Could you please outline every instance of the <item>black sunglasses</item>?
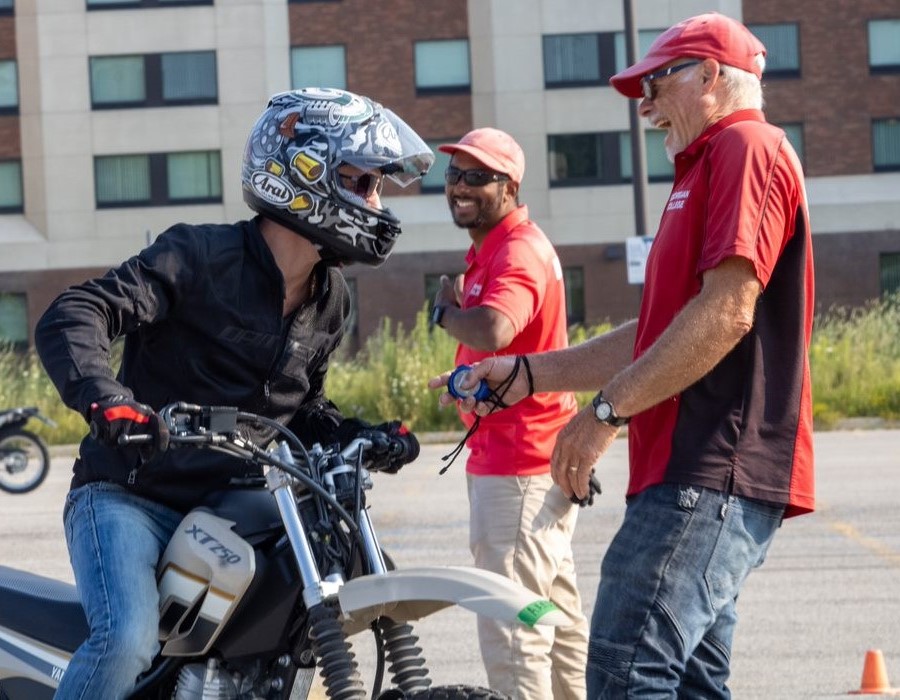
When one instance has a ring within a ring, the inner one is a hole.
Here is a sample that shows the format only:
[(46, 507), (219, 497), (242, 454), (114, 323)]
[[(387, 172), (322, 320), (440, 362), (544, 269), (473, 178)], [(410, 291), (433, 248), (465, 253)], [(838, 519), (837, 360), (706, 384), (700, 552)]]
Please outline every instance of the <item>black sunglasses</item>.
[(656, 95), (656, 90), (653, 82), (657, 80), (674, 74), (689, 67), (697, 65), (702, 61), (691, 61), (686, 63), (680, 64), (652, 73), (646, 75), (641, 78), (642, 91), (644, 98), (651, 101), (655, 99)]
[(341, 180), (342, 186), (346, 189), (365, 199), (369, 198), (376, 193), (380, 194), (383, 186), (383, 182), (384, 178), (382, 173), (365, 172), (360, 174), (354, 175), (345, 174), (338, 171), (337, 175)]
[(475, 169), (463, 170), (453, 166), (449, 166), (445, 172), (445, 182), (449, 185), (456, 185), (462, 178), (466, 185), (472, 187), (482, 187), (492, 182), (505, 181), (510, 179), (508, 175), (487, 170), (481, 169)]

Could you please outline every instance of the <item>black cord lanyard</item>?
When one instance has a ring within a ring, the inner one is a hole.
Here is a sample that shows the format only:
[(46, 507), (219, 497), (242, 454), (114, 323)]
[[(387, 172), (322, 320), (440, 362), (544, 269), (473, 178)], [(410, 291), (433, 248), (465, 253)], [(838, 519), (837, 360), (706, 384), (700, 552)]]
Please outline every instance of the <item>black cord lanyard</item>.
[[(527, 356), (517, 354), (513, 368), (509, 375), (494, 389), (484, 401), (492, 406), (489, 413), (510, 407), (502, 400), (518, 375), (521, 366), (524, 366), (528, 385), (528, 396), (532, 396), (534, 392), (533, 376)], [(476, 415), (473, 423), (462, 439), (451, 452), (441, 458), (443, 462), (449, 460), (445, 466), (439, 471), (440, 476), (444, 474), (463, 450), (468, 440), (476, 431), (480, 424), (481, 416)]]

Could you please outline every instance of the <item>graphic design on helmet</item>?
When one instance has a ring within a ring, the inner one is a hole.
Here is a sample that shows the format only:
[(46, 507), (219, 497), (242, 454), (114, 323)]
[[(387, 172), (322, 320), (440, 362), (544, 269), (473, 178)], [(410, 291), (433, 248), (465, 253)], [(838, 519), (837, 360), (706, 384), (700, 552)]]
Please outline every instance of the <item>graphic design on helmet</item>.
[(337, 264), (357, 262), (376, 266), (386, 261), (400, 233), (400, 223), (390, 210), (381, 206), (379, 195), (384, 177), (404, 187), (426, 174), (435, 158), (423, 140), (396, 114), (368, 98), (342, 90), (310, 87), (274, 95), (252, 129), (243, 156), (242, 185), (245, 201), (255, 211), (282, 224), (313, 242), (326, 262)]

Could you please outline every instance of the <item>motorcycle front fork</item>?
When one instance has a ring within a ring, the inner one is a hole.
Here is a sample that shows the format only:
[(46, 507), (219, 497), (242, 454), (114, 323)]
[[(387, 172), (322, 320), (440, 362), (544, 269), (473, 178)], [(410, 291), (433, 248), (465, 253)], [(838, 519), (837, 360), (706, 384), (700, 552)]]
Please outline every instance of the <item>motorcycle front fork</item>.
[[(273, 467), (266, 473), (267, 486), (274, 496), (294, 554), (303, 583), (303, 599), (310, 616), (310, 636), (315, 654), (321, 668), (324, 683), (329, 697), (362, 698), (366, 696), (355, 659), (344, 631), (336, 601), (338, 591), (343, 582), (339, 577), (323, 579), (317, 567), (291, 487), (292, 479), (288, 473)], [(411, 625), (398, 623), (383, 617), (376, 622), (384, 643), (384, 653), (394, 684), (405, 693), (410, 694), (427, 689), (431, 684), (425, 660)], [(370, 570), (377, 575), (388, 571), (367, 510), (361, 510), (359, 518), (359, 525)], [(278, 447), (278, 458), (293, 464), (293, 457), (286, 442)]]

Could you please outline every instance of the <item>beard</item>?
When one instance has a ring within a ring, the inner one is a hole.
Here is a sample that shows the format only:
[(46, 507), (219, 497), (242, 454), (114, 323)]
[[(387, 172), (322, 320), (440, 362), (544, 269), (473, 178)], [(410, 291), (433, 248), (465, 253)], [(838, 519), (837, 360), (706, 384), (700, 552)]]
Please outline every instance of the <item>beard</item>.
[(454, 223), (458, 228), (472, 229), (491, 228), (502, 220), (501, 209), (501, 198), (498, 197), (489, 201), (475, 200), (474, 215), (468, 211), (462, 213), (458, 212), (456, 207), (451, 204), (451, 215)]

